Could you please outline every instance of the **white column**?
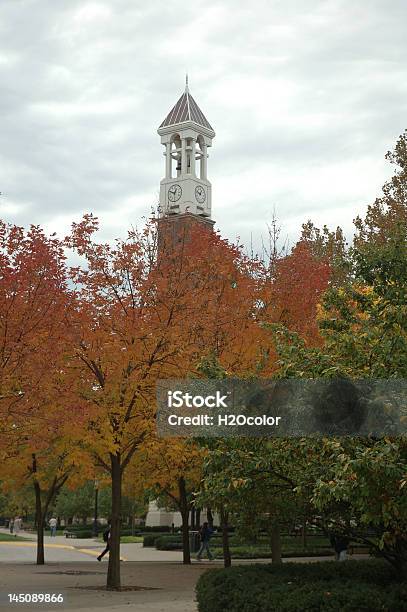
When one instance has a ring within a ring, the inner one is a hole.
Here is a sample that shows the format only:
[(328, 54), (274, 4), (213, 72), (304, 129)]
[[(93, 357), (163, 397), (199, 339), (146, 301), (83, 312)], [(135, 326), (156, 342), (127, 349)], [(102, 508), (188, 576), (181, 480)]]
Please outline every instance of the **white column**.
[(181, 174), (184, 175), (187, 173), (187, 164), (186, 143), (186, 139), (185, 137), (181, 139)]
[(203, 143), (202, 146), (201, 170), (201, 174), (200, 178), (204, 180), (208, 179), (207, 178), (207, 147), (206, 143)]
[(171, 143), (166, 143), (166, 150), (165, 154), (166, 158), (166, 179), (170, 179), (171, 177)]
[(195, 177), (195, 162), (196, 146), (196, 142), (194, 138), (192, 138), (191, 141), (190, 163), (190, 170), (191, 176)]

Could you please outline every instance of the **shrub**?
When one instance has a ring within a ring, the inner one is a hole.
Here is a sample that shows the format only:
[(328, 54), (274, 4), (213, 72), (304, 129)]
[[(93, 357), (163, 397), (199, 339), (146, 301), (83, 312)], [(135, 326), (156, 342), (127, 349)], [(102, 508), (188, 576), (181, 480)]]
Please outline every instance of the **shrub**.
[(238, 566), (224, 570), (211, 570), (200, 577), (197, 584), (197, 596), (199, 612), (273, 612), (333, 611), (350, 612), (407, 611), (407, 583), (396, 582), (392, 568), (382, 561), (350, 561), (346, 563), (323, 562), (308, 564), (298, 564), (290, 563), (279, 566), (264, 565)]
[[(230, 546), (231, 557), (235, 559), (271, 559), (272, 555), (271, 547), (268, 546), (254, 545), (249, 546), (245, 545), (234, 545), (233, 542)], [(333, 550), (329, 548), (321, 548), (309, 549), (297, 551), (291, 551), (283, 552), (282, 557), (303, 557), (306, 555), (307, 557), (316, 556), (333, 556)], [(223, 556), (223, 549), (219, 547), (219, 543), (211, 540), (211, 549), (214, 555), (219, 558)]]
[(157, 539), (164, 535), (161, 533), (151, 533), (149, 534), (145, 534), (143, 540), (143, 547), (154, 547)]
[[(89, 530), (83, 529), (81, 530), (76, 530), (73, 532), (75, 536), (75, 538), (81, 538), (79, 539), (87, 538), (91, 538), (93, 537), (93, 533), (92, 530)], [(69, 531), (71, 530), (66, 530)]]
[[(122, 528), (120, 531), (121, 536), (129, 536), (133, 535), (132, 529), (130, 528)], [(134, 533), (134, 535), (139, 535), (140, 533), (139, 531), (135, 530)]]
[(182, 542), (169, 542), (161, 546), (157, 545), (157, 541), (156, 543), (156, 548), (157, 550), (166, 551), (174, 551), (183, 550), (183, 546)]
[(159, 550), (182, 550), (183, 547), (182, 542), (182, 535), (166, 535), (158, 537), (155, 541), (155, 547)]
[(170, 526), (144, 526), (140, 528), (140, 532), (145, 533), (158, 533), (162, 534), (164, 533), (168, 533), (172, 530)]
[[(77, 524), (68, 525), (62, 528), (63, 529), (67, 531), (73, 532), (80, 531), (88, 530), (88, 529), (92, 528), (92, 525), (82, 524), (79, 523)], [(98, 525), (99, 528), (103, 526)]]

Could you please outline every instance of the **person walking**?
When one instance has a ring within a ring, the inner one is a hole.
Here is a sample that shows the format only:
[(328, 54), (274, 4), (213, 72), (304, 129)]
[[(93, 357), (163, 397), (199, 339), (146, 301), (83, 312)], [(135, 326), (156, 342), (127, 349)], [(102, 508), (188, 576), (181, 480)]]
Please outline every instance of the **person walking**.
[(349, 543), (349, 538), (348, 538), (344, 536), (338, 538), (337, 543), (338, 561), (346, 561), (347, 559), (347, 554)]
[(53, 517), (49, 520), (49, 524), (51, 532), (51, 537), (56, 537), (57, 523), (57, 519), (54, 517)]
[(208, 522), (204, 522), (204, 523), (199, 532), (200, 534), (201, 544), (196, 557), (198, 561), (202, 561), (202, 554), (206, 551), (209, 560), (213, 560), (213, 556), (210, 550), (209, 546), (210, 538), (212, 537), (214, 530), (209, 526)]
[(20, 517), (18, 516), (16, 516), (14, 520), (14, 533), (15, 537), (17, 537), (20, 531), (22, 525), (22, 521)]
[(108, 525), (107, 529), (103, 532), (103, 539), (105, 543), (106, 541), (106, 546), (105, 548), (102, 552), (97, 558), (98, 561), (101, 562), (106, 553), (109, 552), (110, 548), (111, 528), (111, 519), (108, 520)]
[(348, 537), (341, 535), (335, 534), (330, 535), (330, 542), (335, 552), (335, 557), (337, 561), (343, 561), (347, 560), (347, 552), (350, 541)]
[(14, 519), (12, 518), (10, 518), (9, 524), (9, 528), (10, 534), (13, 534), (14, 528)]

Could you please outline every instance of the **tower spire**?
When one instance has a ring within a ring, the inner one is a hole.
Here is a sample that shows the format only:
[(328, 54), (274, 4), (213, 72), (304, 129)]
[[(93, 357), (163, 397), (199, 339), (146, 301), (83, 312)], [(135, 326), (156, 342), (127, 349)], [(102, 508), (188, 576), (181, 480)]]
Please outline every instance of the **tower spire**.
[(212, 144), (215, 133), (194, 99), (189, 92), (189, 80), (187, 72), (185, 78), (185, 90), (177, 102), (158, 129), (162, 144), (165, 146), (165, 175), (160, 184), (160, 205), (163, 217), (191, 215), (212, 225), (211, 214), (211, 184), (207, 176), (207, 150)]

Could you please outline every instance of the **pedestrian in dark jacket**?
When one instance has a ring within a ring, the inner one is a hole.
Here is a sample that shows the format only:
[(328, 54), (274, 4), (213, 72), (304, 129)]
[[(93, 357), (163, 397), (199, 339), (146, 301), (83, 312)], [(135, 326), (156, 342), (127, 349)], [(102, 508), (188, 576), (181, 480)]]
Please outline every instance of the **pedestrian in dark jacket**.
[(105, 543), (106, 541), (106, 546), (104, 550), (102, 552), (96, 559), (100, 562), (110, 549), (111, 528), (111, 521), (109, 518), (108, 522), (108, 526), (107, 528), (103, 533), (103, 539)]
[(349, 543), (349, 538), (345, 536), (333, 534), (330, 537), (331, 544), (334, 549), (337, 562), (338, 561), (345, 561), (347, 558), (347, 551)]
[(201, 528), (199, 533), (200, 533), (201, 544), (199, 550), (197, 554), (197, 559), (199, 562), (202, 558), (202, 554), (206, 551), (209, 560), (213, 560), (213, 556), (210, 550), (209, 545), (210, 538), (212, 538), (213, 530), (206, 521)]

